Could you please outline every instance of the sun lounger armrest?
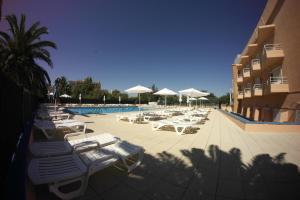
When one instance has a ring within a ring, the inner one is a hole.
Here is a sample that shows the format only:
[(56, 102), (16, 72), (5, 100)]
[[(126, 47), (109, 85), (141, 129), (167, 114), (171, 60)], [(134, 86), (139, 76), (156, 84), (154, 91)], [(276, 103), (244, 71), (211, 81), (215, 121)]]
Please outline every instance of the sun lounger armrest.
[[(76, 143), (73, 147), (74, 151), (81, 151), (92, 148), (100, 148), (100, 143), (98, 141), (92, 140), (94, 141), (87, 141), (81, 142), (77, 144)], [(91, 146), (94, 145), (96, 146)]]
[(65, 140), (69, 140), (69, 137), (78, 136), (84, 134), (84, 132), (73, 132), (75, 133), (71, 133), (65, 134), (64, 139)]

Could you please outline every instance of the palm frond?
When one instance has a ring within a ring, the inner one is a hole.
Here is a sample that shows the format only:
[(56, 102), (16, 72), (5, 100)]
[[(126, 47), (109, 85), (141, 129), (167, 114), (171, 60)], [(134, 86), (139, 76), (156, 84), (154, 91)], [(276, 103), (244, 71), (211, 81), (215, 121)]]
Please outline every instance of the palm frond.
[(26, 19), (25, 15), (22, 14), (21, 16), (20, 27), (19, 25), (20, 29), (20, 33), (23, 35), (25, 32), (25, 28), (26, 24), (25, 23)]
[(0, 37), (1, 37), (7, 41), (7, 42), (11, 40), (11, 39), (10, 35), (4, 32), (0, 31)]
[(40, 41), (35, 43), (34, 43), (29, 46), (29, 48), (33, 49), (38, 48), (48, 47), (52, 47), (52, 48), (56, 49), (57, 47), (55, 43), (50, 41)]
[(35, 60), (36, 59), (41, 60), (45, 62), (52, 68), (53, 66), (53, 64), (50, 58), (50, 57), (45, 54), (41, 52), (35, 52), (33, 55)]
[(10, 16), (6, 16), (6, 19), (10, 26), (10, 30), (15, 38), (17, 38), (19, 31), (18, 26), (17, 19), (15, 15), (8, 15)]
[(35, 69), (38, 69), (39, 74), (42, 75), (41, 77), (45, 78), (46, 81), (48, 81), (48, 84), (51, 84), (51, 80), (47, 71), (42, 67), (37, 64), (35, 64), (33, 65), (37, 68)]
[(28, 44), (29, 44), (35, 40), (40, 39), (40, 36), (44, 34), (48, 34), (49, 33), (47, 28), (45, 27), (41, 27), (36, 29), (32, 32), (31, 38), (28, 40)]

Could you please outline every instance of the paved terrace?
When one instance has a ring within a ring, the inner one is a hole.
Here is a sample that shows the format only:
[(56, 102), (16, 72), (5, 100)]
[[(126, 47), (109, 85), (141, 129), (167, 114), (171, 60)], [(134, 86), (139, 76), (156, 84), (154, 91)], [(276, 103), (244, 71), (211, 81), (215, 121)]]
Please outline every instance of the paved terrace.
[[(130, 174), (118, 170), (112, 167), (104, 170), (90, 177), (89, 182), (89, 187), (85, 195), (79, 199), (129, 199), (133, 200), (138, 199), (218, 199), (300, 199), (300, 178), (298, 168), (300, 164), (300, 133), (250, 133), (244, 132), (218, 111), (214, 110), (204, 125), (200, 125), (200, 129), (197, 133), (178, 136), (173, 131), (151, 131), (151, 124), (130, 124), (126, 122), (116, 122), (114, 115), (91, 115), (90, 117), (78, 116), (74, 118), (88, 123), (88, 128), (97, 133), (108, 132), (132, 143), (143, 146), (146, 150), (143, 164)], [(57, 199), (54, 195), (49, 193), (46, 186), (39, 186), (37, 192), (38, 199)]]

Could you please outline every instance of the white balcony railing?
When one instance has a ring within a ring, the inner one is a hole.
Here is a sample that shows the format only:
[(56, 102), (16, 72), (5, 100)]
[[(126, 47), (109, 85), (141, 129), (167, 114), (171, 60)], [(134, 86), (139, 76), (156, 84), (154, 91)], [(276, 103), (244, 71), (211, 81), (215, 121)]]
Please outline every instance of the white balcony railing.
[(253, 87), (254, 90), (262, 90), (262, 84), (254, 84)]
[(279, 44), (265, 44), (264, 46), (264, 50), (267, 51), (282, 50), (281, 45)]
[(251, 88), (244, 88), (244, 93), (251, 92)]
[(242, 91), (238, 91), (238, 95), (243, 95), (245, 93)]
[(251, 69), (249, 68), (244, 68), (243, 71), (243, 73), (245, 73), (249, 72), (250, 74)]
[(252, 61), (252, 65), (255, 65), (260, 64), (260, 59), (252, 59), (251, 63)]
[(270, 80), (270, 84), (288, 84), (287, 78), (282, 76), (278, 77), (270, 77), (269, 82)]

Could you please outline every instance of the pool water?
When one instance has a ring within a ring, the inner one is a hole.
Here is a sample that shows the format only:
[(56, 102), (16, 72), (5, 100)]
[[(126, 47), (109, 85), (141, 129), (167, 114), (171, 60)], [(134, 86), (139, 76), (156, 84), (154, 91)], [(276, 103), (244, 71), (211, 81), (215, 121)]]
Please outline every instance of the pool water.
[[(73, 114), (102, 114), (113, 113), (124, 112), (128, 112), (139, 111), (139, 108), (136, 106), (130, 106), (128, 107), (77, 107), (67, 108), (67, 112), (68, 111)], [(143, 108), (140, 108), (140, 110), (143, 110)]]

